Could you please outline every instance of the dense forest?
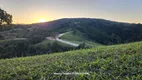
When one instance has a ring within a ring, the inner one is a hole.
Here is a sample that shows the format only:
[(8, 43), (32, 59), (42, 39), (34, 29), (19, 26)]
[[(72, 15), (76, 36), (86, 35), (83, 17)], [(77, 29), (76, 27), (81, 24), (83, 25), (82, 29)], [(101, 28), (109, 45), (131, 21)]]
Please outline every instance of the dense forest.
[(12, 40), (8, 41), (0, 42), (0, 58), (5, 58), (20, 57), (26, 56), (39, 55), (47, 53), (46, 54), (57, 52), (59, 52), (71, 50), (75, 49), (73, 47), (60, 45), (58, 42), (48, 43), (46, 48), (46, 46), (35, 46), (35, 45), (31, 43), (30, 44), (28, 40)]

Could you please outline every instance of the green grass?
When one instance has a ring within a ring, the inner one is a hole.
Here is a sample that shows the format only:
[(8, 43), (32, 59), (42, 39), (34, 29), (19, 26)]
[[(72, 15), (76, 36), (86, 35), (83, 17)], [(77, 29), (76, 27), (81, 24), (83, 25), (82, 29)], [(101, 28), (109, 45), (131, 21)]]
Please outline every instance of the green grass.
[(16, 28), (14, 29), (13, 29), (5, 31), (0, 32), (0, 34), (4, 36), (5, 39), (9, 39), (18, 38), (24, 38), (27, 34), (28, 36), (29, 30), (28, 32), (28, 27), (27, 29), (25, 28), (26, 29), (20, 28)]
[(72, 30), (71, 32), (69, 32), (62, 36), (61, 39), (73, 42), (74, 43), (79, 44), (84, 43), (89, 46), (94, 47), (100, 46), (101, 44), (93, 42), (94, 41), (89, 40), (86, 38), (84, 37), (86, 36), (82, 35), (84, 34), (78, 31), (77, 30), (76, 34), (73, 34)]
[(11, 41), (9, 40), (0, 40), (0, 43)]
[(18, 38), (20, 39), (16, 38), (18, 39), (12, 39), (0, 40), (0, 45), (6, 45), (18, 42), (25, 41), (27, 40), (24, 38)]
[(38, 47), (42, 46), (49, 47), (47, 46), (49, 43), (53, 43), (55, 41), (45, 40), (41, 42), (34, 45), (36, 47), (37, 47), (40, 46)]
[[(142, 42), (135, 42), (135, 43), (107, 46), (101, 46), (96, 48), (79, 50), (75, 51), (71, 51), (62, 53), (58, 53), (47, 55), (28, 57), (19, 58), (7, 59), (6, 60), (2, 59), (0, 61), (0, 80), (48, 80), (141, 80), (142, 78)], [(61, 73), (63, 72), (87, 72), (91, 75), (53, 75), (53, 73)]]

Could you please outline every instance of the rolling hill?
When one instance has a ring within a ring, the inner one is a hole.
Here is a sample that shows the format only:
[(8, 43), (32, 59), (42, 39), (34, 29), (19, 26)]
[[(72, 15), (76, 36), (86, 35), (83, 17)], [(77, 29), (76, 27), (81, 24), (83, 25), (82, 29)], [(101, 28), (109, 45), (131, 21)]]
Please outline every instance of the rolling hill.
[(63, 33), (66, 32), (73, 31), (74, 35), (76, 32), (80, 32), (85, 38), (90, 40), (96, 43), (107, 45), (116, 44), (132, 42), (137, 41), (141, 41), (142, 39), (142, 24), (126, 23), (113, 21), (101, 19), (89, 18), (63, 18), (65, 19), (61, 19), (45, 23), (33, 24), (32, 25), (32, 26), (40, 28), (52, 33), (53, 34)]
[(8, 38), (14, 37), (19, 38), (20, 37), (28, 38), (32, 36), (37, 35), (45, 37), (49, 36), (53, 36), (57, 34), (68, 32), (72, 31), (70, 32), (75, 35), (77, 32), (77, 36), (79, 34), (78, 38), (79, 37), (84, 37), (85, 40), (93, 41), (92, 42), (101, 44), (106, 45), (118, 44), (125, 43), (133, 42), (137, 41), (141, 41), (142, 39), (142, 24), (126, 23), (113, 21), (101, 19), (89, 18), (63, 18), (65, 19), (61, 19), (48, 22), (43, 23), (39, 23), (27, 25), (14, 25), (18, 27), (18, 29), (8, 31), (4, 32), (1, 33), (2, 36), (7, 39)]
[[(142, 42), (136, 42), (134, 43), (124, 44), (120, 45), (104, 46), (96, 47), (98, 48), (85, 49), (60, 53), (45, 55), (29, 57), (18, 58), (8, 59), (1, 59), (0, 62), (0, 80), (14, 80), (12, 79), (21, 80), (40, 80), (44, 79), (44, 80), (48, 79), (49, 80), (59, 80), (57, 79), (68, 80), (72, 79), (79, 80), (107, 80), (141, 80), (142, 76), (142, 53)], [(73, 75), (75, 74), (69, 75), (56, 75), (53, 73), (76, 73), (74, 72), (82, 73), (86, 72), (90, 75), (85, 74), (79, 75)]]
[[(60, 37), (60, 39), (65, 40), (71, 43), (79, 44), (81, 45), (75, 48), (74, 49), (86, 48), (85, 46), (90, 47), (106, 46), (109, 45), (120, 44), (134, 42), (138, 41), (142, 41), (142, 24), (125, 23), (107, 20), (102, 19), (88, 18), (63, 18), (65, 19), (61, 19), (43, 23), (39, 23), (26, 25), (12, 25), (15, 27), (8, 29), (10, 27), (7, 27), (5, 31), (4, 28), (0, 33), (0, 42), (3, 41), (17, 39), (26, 39), (27, 41), (28, 42), (23, 42), (11, 44), (12, 43), (7, 42), (6, 45), (1, 47), (1, 42), (0, 45), (0, 58), (23, 57), (22, 56), (42, 55), (41, 54), (49, 53), (47, 54), (58, 52), (63, 52), (69, 50), (73, 50), (73, 49), (73, 48), (60, 41), (58, 41), (53, 44), (52, 45), (52, 41), (47, 41), (46, 42), (46, 37), (55, 37), (60, 34), (64, 33), (68, 33)], [(18, 53), (16, 47), (18, 47), (19, 46), (24, 46), (24, 49), (18, 49)], [(43, 44), (44, 42), (46, 43), (47, 42), (48, 43), (44, 45), (36, 45), (39, 44)], [(55, 48), (55, 51), (54, 48), (52, 48), (56, 46), (59, 46)], [(8, 51), (9, 49), (9, 53)]]

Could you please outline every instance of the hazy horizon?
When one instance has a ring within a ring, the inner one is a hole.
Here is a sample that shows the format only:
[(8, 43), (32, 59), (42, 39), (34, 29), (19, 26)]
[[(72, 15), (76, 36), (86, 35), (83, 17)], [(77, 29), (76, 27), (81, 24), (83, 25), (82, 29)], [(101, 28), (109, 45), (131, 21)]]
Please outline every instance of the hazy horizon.
[(122, 0), (1, 0), (0, 3), (1, 6), (0, 7), (9, 13), (13, 15), (13, 23), (26, 24), (36, 23), (42, 20), (50, 21), (63, 18), (98, 18), (110, 20), (122, 22), (137, 23), (142, 23), (142, 11), (140, 10), (142, 7), (142, 1), (140, 0), (124, 0), (126, 1)]

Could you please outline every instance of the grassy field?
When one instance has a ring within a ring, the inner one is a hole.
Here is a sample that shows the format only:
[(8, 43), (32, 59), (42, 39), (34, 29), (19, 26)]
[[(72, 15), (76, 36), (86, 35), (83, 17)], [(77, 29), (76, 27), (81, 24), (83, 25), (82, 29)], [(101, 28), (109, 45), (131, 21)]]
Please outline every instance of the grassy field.
[[(141, 80), (142, 78), (142, 42), (135, 42), (135, 43), (107, 46), (101, 46), (96, 48), (79, 50), (75, 51), (71, 51), (62, 53), (58, 53), (47, 55), (36, 56), (30, 57), (7, 59), (6, 60), (2, 59), (0, 61), (0, 80)], [(79, 72), (81, 73), (86, 72), (90, 74), (88, 75), (84, 74), (80, 75), (56, 75), (53, 73), (71, 73), (74, 72)]]
[(6, 45), (11, 44), (16, 42), (25, 41), (26, 41), (26, 38), (14, 38), (16, 39), (12, 39), (0, 40), (0, 45), (5, 45), (8, 44)]
[(26, 28), (24, 29), (20, 28), (16, 28), (14, 29), (13, 29), (5, 31), (0, 32), (0, 34), (4, 36), (4, 39), (8, 39), (21, 38), (25, 37), (29, 32), (27, 27), (27, 30)]
[(87, 38), (85, 38), (83, 34), (81, 32), (77, 31), (76, 34), (73, 34), (72, 30), (71, 32), (69, 32), (62, 36), (61, 39), (73, 42), (74, 43), (79, 44), (84, 43), (89, 46), (94, 47), (100, 46), (101, 44), (96, 43), (90, 40), (87, 40)]

